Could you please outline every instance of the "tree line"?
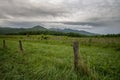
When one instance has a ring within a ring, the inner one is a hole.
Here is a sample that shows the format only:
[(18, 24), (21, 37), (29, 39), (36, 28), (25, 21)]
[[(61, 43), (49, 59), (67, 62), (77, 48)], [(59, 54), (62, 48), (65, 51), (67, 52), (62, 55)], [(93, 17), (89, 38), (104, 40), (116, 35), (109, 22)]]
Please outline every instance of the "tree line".
[(71, 32), (67, 33), (56, 31), (49, 31), (45, 30), (47, 31), (27, 31), (15, 33), (9, 33), (6, 35), (42, 35), (40, 34), (48, 35), (52, 35), (59, 36), (63, 36), (76, 37), (86, 37), (87, 35), (80, 34)]
[(15, 33), (9, 33), (6, 35), (42, 35), (40, 34), (49, 35), (62, 36), (75, 37), (120, 37), (120, 34), (113, 34), (99, 35), (100, 34), (90, 36), (88, 35), (87, 35), (76, 33), (71, 32), (67, 33), (56, 31), (51, 31), (45, 30), (47, 31), (27, 31)]

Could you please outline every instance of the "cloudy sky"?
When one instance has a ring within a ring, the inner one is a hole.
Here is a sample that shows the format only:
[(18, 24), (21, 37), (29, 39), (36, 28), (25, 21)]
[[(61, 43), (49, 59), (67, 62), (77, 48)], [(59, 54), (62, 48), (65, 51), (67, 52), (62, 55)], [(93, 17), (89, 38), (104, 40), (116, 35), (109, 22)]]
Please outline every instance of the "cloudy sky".
[(95, 33), (107, 34), (108, 33), (120, 33), (120, 0), (0, 0), (0, 27), (32, 27), (36, 25), (41, 25), (47, 28), (59, 28), (63, 29), (65, 28), (69, 28), (77, 30), (84, 30)]

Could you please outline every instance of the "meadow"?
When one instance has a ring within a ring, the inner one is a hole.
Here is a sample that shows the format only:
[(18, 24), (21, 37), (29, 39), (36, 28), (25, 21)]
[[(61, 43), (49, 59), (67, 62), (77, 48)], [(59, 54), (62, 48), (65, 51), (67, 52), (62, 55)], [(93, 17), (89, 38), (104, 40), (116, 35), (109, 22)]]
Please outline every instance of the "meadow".
[[(0, 80), (120, 80), (120, 37), (78, 37), (80, 38), (74, 37), (61, 36), (41, 35), (28, 35), (30, 36), (22, 35), (1, 35), (0, 38)], [(86, 66), (88, 70), (86, 70), (89, 74), (83, 73), (85, 72), (81, 69), (76, 72), (74, 69), (74, 61), (73, 46), (73, 42), (78, 40), (79, 44), (79, 59), (79, 68), (86, 68)], [(23, 45), (23, 52), (20, 51), (18, 41), (21, 40)], [(7, 41), (6, 42), (7, 48), (3, 48), (3, 40)], [(81, 59), (82, 61), (84, 63), (81, 63)]]

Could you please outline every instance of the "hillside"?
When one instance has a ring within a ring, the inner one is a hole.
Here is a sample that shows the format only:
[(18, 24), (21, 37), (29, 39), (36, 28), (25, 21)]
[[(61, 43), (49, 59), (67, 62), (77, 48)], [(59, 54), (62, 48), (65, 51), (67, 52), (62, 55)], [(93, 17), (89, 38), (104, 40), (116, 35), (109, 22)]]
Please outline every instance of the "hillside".
[(77, 30), (67, 29), (62, 29), (52, 28), (48, 29), (38, 25), (36, 26), (35, 26), (31, 28), (15, 28), (5, 27), (1, 27), (0, 30), (0, 34), (3, 34), (16, 33), (28, 31), (54, 31), (66, 33), (70, 33), (70, 32), (84, 35), (94, 35), (96, 34), (85, 31), (81, 30), (82, 31)]
[(86, 35), (94, 35), (96, 34), (92, 33), (82, 30), (79, 31), (79, 30), (65, 29), (62, 29), (52, 28), (49, 30), (62, 32), (67, 33), (71, 33), (69, 32), (76, 33)]

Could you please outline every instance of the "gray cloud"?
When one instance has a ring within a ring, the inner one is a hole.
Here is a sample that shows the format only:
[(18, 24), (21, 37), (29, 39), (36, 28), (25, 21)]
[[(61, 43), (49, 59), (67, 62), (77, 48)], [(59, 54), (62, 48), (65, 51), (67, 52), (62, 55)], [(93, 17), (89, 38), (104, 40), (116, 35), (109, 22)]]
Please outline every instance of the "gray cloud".
[(64, 24), (73, 25), (88, 25), (96, 27), (102, 26), (106, 25), (104, 23), (96, 22), (63, 22)]
[[(113, 26), (113, 27), (117, 26), (117, 29), (120, 25), (120, 1), (118, 0), (0, 0), (0, 25), (2, 26), (6, 26), (21, 27), (19, 26), (27, 27), (25, 26), (29, 27), (39, 24), (41, 25), (42, 24), (55, 23), (53, 24), (59, 23), (63, 24), (60, 26), (64, 25), (63, 27), (67, 26), (72, 27), (77, 29), (80, 25), (80, 29), (84, 27), (81, 27), (82, 24), (85, 28), (86, 26), (84, 25), (92, 26), (93, 28), (96, 27), (106, 27)], [(52, 26), (57, 26), (59, 25), (54, 25), (52, 24)], [(76, 26), (78, 27), (75, 27)]]
[[(65, 10), (65, 8), (61, 6), (62, 7), (57, 7), (51, 4), (48, 4), (44, 2), (39, 3), (39, 5), (34, 3), (30, 3), (29, 1), (31, 0), (26, 1), (28, 0), (25, 1), (21, 0), (22, 1), (18, 0), (11, 0), (11, 3), (10, 0), (6, 0), (4, 1), (0, 1), (0, 3), (4, 3), (0, 6), (0, 12), (2, 12), (0, 15), (1, 16), (5, 16), (9, 18), (8, 16), (10, 16), (14, 18), (22, 18), (20, 17), (25, 18), (29, 19), (28, 18), (28, 17), (33, 18), (33, 17), (36, 18), (41, 17), (45, 17), (49, 16), (56, 17), (64, 16), (64, 14), (69, 13), (71, 12), (67, 10)], [(36, 5), (33, 5), (34, 4)]]

